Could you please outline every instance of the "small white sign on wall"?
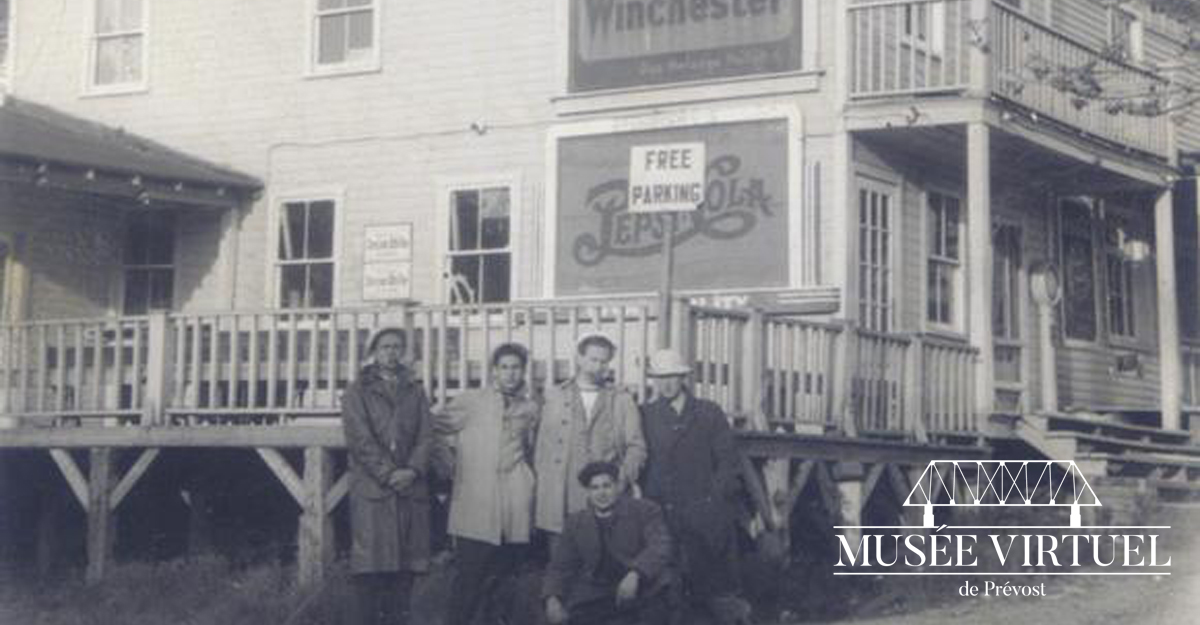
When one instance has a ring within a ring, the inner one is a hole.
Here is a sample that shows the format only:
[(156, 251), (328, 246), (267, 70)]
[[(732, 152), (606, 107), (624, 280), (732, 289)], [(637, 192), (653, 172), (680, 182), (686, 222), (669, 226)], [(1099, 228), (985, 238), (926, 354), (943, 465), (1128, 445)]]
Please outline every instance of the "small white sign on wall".
[(363, 264), (363, 301), (392, 300), (405, 300), (411, 298), (412, 263), (407, 261), (389, 262)]
[(628, 200), (629, 212), (661, 212), (694, 210), (704, 201), (706, 165), (705, 146), (703, 142), (631, 146)]
[(402, 261), (411, 261), (413, 257), (412, 242), (412, 223), (398, 223), (394, 224), (375, 225), (367, 226), (365, 231), (363, 253), (363, 262), (368, 264), (372, 263)]

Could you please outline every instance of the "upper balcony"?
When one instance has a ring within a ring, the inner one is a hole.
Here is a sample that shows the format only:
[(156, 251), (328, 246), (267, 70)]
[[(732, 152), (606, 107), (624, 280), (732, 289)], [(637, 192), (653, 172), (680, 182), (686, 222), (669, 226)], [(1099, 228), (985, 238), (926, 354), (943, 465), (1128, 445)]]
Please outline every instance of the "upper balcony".
[[(885, 0), (851, 5), (848, 9), (849, 77), (848, 91), (850, 102), (972, 93), (988, 94), (1026, 110), (1031, 116), (1051, 121), (1096, 139), (1165, 159), (1170, 157), (1170, 119), (1166, 114), (1154, 114), (1153, 107), (1170, 86), (1168, 78), (1121, 60), (1118, 55), (1091, 47), (1000, 2), (988, 2), (984, 19), (972, 17), (972, 0)], [(983, 62), (972, 62), (975, 55), (982, 55)]]

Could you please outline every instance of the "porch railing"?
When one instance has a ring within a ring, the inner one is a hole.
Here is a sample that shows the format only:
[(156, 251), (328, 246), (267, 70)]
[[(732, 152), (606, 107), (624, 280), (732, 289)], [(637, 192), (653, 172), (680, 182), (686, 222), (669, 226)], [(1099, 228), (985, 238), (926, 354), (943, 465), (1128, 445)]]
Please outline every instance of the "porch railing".
[(953, 92), (970, 87), (969, 46), (967, 14), (970, 4), (965, 0), (894, 0), (878, 2), (863, 2), (850, 5), (848, 19), (850, 50), (850, 96), (856, 98)]
[[(991, 93), (1040, 116), (1110, 142), (1162, 157), (1169, 155), (1169, 116), (1152, 114), (1154, 108), (1140, 106), (1163, 96), (1169, 84), (1167, 78), (1121, 60), (1117, 53), (1098, 50), (1047, 26), (1002, 3), (992, 1), (986, 21), (971, 19), (968, 0), (886, 0), (854, 3), (847, 8), (849, 59), (848, 89), (851, 100), (964, 93), (970, 89)], [(974, 53), (986, 54), (986, 75), (971, 75), (971, 58)]]
[[(0, 417), (26, 425), (72, 424), (89, 418), (113, 425), (258, 424), (336, 417), (342, 395), (366, 360), (369, 338), (381, 327), (396, 326), (409, 332), (409, 365), (435, 403), (443, 403), (461, 390), (489, 384), (491, 351), (503, 342), (518, 341), (530, 351), (527, 383), (538, 390), (574, 375), (576, 341), (585, 333), (602, 332), (620, 345), (613, 364), (614, 382), (644, 400), (650, 396), (645, 363), (656, 342), (658, 318), (657, 303), (646, 299), (591, 301), (555, 301), (476, 306), (412, 306), (395, 308), (168, 314), (113, 319), (30, 322), (0, 326)], [(975, 430), (971, 384), (975, 352), (964, 345), (918, 336), (874, 333), (843, 324), (764, 315), (761, 311), (712, 309), (681, 305), (671, 335), (695, 363), (695, 392), (757, 428), (785, 427), (800, 432), (923, 437), (925, 432), (967, 432)]]

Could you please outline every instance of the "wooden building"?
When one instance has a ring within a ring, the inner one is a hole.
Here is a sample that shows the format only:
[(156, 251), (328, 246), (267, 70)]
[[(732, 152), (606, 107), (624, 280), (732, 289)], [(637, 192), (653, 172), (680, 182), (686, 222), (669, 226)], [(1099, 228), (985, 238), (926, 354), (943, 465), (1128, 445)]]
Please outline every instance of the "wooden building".
[[(1117, 486), (1153, 487), (1167, 498), (1191, 497), (1200, 465), (1185, 419), (1200, 386), (1196, 190), (1188, 155), (1200, 147), (1198, 117), (1184, 103), (1196, 81), (1181, 57), (1182, 28), (1136, 2), (1114, 6), (1094, 0), (637, 0), (384, 3), (380, 0), (160, 3), (143, 0), (84, 0), (63, 4), (9, 0), (1, 78), (8, 94), (0, 113), (0, 253), (4, 315), (0, 330), (0, 446), (50, 448), (94, 525), (92, 575), (103, 572), (106, 519), (163, 447), (255, 447), (301, 506), (302, 573), (311, 580), (328, 554), (328, 515), (346, 490), (330, 471), (339, 395), (362, 361), (364, 340), (380, 324), (401, 324), (414, 334), (413, 366), (436, 401), (487, 380), (486, 353), (501, 341), (519, 339), (533, 349), (533, 385), (569, 375), (573, 340), (582, 331), (603, 330), (620, 342), (616, 382), (646, 396), (644, 362), (665, 320), (655, 294), (665, 228), (674, 228), (677, 310), (661, 331), (696, 362), (697, 393), (720, 401), (744, 428), (747, 470), (762, 527), (784, 529), (796, 499), (814, 492), (852, 521), (884, 483), (899, 493), (932, 458), (981, 457), (1008, 443), (1050, 459), (1069, 458)], [(671, 220), (627, 211), (632, 148), (702, 142), (707, 154), (702, 208)], [(143, 449), (115, 473), (109, 467), (112, 448)], [(278, 449), (305, 448), (303, 466), (291, 465)], [(89, 479), (68, 449), (90, 449)]]

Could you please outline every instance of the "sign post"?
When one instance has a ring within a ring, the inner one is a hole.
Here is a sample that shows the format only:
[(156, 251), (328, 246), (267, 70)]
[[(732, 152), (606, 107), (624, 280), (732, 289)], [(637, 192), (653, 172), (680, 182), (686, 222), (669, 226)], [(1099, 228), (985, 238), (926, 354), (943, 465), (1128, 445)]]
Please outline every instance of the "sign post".
[(672, 283), (675, 231), (678, 226), (680, 212), (698, 209), (704, 200), (706, 167), (705, 144), (701, 142), (631, 146), (628, 198), (628, 210), (633, 213), (658, 213), (662, 230), (662, 273), (659, 292), (659, 317), (657, 343), (659, 348), (669, 348), (671, 332)]

